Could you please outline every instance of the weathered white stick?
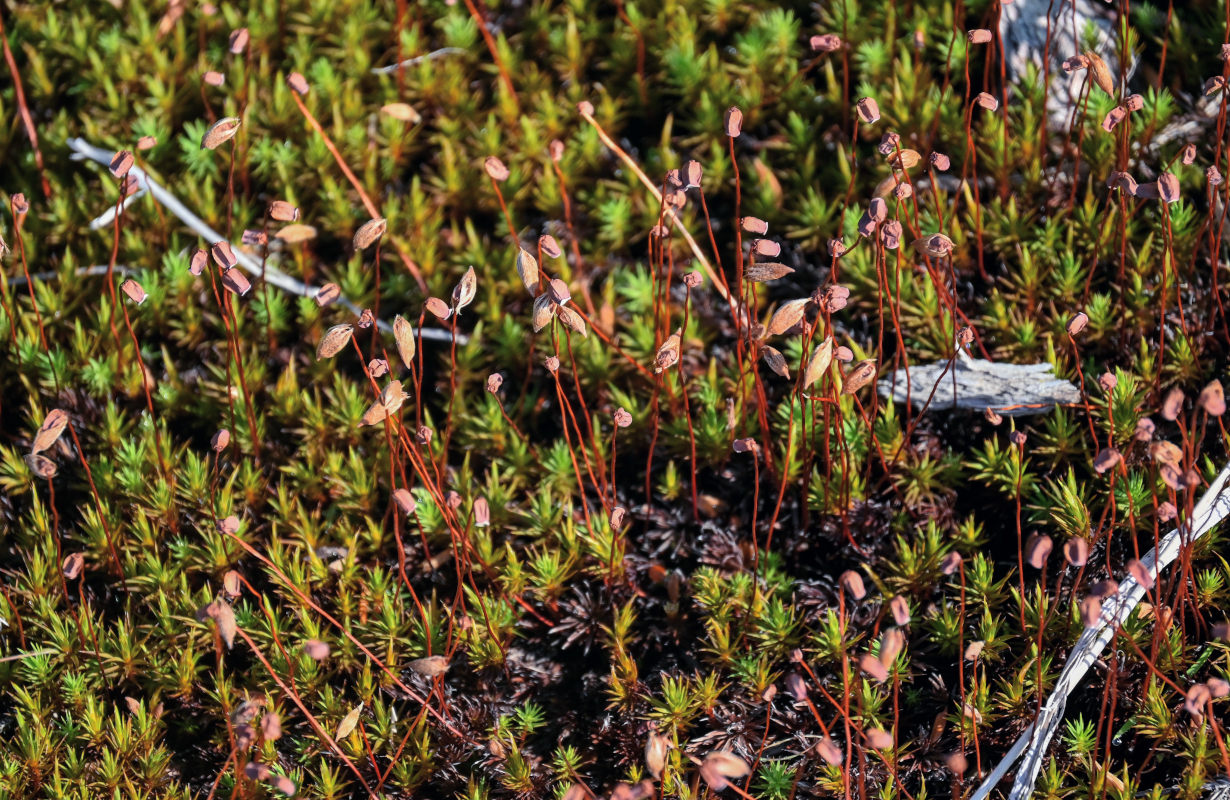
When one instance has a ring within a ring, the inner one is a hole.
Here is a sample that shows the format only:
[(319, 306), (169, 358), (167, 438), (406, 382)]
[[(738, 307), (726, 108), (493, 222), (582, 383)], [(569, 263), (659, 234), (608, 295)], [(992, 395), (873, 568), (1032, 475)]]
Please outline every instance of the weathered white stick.
[(429, 60), (440, 56), (452, 54), (465, 54), (465, 49), (454, 47), (444, 47), (420, 56), (414, 57), (392, 65), (371, 69), (372, 74), (391, 74), (419, 63), (425, 60)]
[[(226, 238), (212, 228), (139, 167), (134, 165), (129, 172), (137, 181), (138, 185), (211, 245)], [(314, 298), (321, 288), (305, 284), (267, 264), (263, 271), (259, 261), (237, 247), (232, 247), (238, 264), (255, 277), (263, 277), (266, 282), (289, 293)], [(113, 159), (115, 153), (94, 146), (79, 138), (68, 139), (67, 145), (74, 151), (73, 158), (79, 160), (87, 159), (106, 165)], [(438, 329), (426, 328), (421, 330), (422, 338), (451, 342), (451, 332)], [(346, 298), (340, 298), (338, 302), (357, 316), (363, 310)], [(377, 319), (377, 324), (382, 331), (391, 332), (391, 324)], [(468, 336), (457, 334), (457, 342), (464, 345), (468, 340)], [(111, 222), (112, 217), (102, 224)]]
[[(984, 800), (1023, 753), (1023, 759), (1008, 800), (1025, 800), (1031, 795), (1049, 743), (1063, 717), (1066, 700), (1146, 593), (1145, 588), (1128, 574), (1121, 581), (1118, 593), (1105, 602), (1097, 625), (1084, 631), (1071, 651), (1055, 687), (1034, 724), (1027, 728), (973, 795), (971, 800)], [(1140, 559), (1152, 580), (1181, 554), (1182, 548), (1203, 536), (1230, 514), (1230, 493), (1223, 493), (1230, 471), (1229, 462), (1217, 476), (1194, 509), (1191, 518), (1166, 535), (1159, 546)]]

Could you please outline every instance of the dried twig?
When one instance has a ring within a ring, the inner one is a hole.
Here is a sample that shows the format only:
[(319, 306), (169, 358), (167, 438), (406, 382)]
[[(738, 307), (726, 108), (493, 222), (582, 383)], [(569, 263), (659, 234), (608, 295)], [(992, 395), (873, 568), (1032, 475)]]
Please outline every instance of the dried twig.
[[(728, 302), (738, 308), (739, 302), (731, 296), (717, 276), (698, 244), (683, 224), (673, 207), (666, 206), (665, 211), (682, 235), (687, 243), (706, 276), (713, 284), (716, 291)], [(652, 194), (656, 202), (662, 204), (662, 196), (660, 191), (625, 150), (615, 143), (590, 113), (581, 108), (580, 115), (593, 127), (603, 143), (615, 153), (639, 179)]]
[[(226, 239), (223, 235), (213, 229), (138, 166), (132, 166), (129, 172), (143, 189), (200, 236), (211, 244)], [(289, 293), (314, 298), (320, 291), (319, 287), (309, 286), (266, 264), (264, 278), (268, 283)], [(74, 153), (73, 158), (79, 160), (92, 160), (104, 165), (109, 163), (115, 153), (92, 145), (82, 139), (74, 138), (66, 142)], [(237, 247), (233, 247), (238, 265), (254, 276), (262, 276), (261, 263)], [(424, 327), (421, 332), (422, 338), (448, 342), (452, 340), (452, 334), (448, 331)], [(337, 301), (357, 315), (363, 310), (344, 297)], [(377, 320), (381, 331), (391, 332), (392, 328), (387, 322)], [(458, 344), (465, 344), (468, 339), (462, 335), (457, 335)]]
[(408, 68), (424, 61), (433, 59), (441, 56), (453, 54), (465, 54), (465, 49), (454, 47), (444, 47), (420, 56), (414, 57), (389, 66), (374, 68), (370, 71), (374, 74), (392, 74), (402, 69)]
[[(1085, 629), (1070, 653), (1062, 673), (1036, 721), (1026, 729), (970, 799), (984, 800), (1017, 760), (1023, 759), (1008, 800), (1025, 800), (1031, 795), (1049, 743), (1062, 718), (1068, 697), (1146, 593), (1146, 589), (1128, 574), (1121, 580), (1118, 593), (1104, 602), (1097, 626)], [(1179, 556), (1182, 549), (1207, 533), (1230, 514), (1230, 494), (1223, 493), (1230, 470), (1230, 462), (1220, 472), (1194, 509), (1190, 519), (1170, 532), (1157, 547), (1140, 560), (1152, 580)]]

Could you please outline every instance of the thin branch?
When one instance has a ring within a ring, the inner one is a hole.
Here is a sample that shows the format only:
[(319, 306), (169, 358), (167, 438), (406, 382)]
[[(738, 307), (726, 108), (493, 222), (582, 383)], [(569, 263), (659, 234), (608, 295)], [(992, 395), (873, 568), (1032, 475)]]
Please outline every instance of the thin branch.
[[(129, 172), (149, 194), (211, 245), (226, 238), (212, 228), (138, 166), (132, 166)], [(268, 283), (289, 293), (301, 296), (316, 297), (321, 288), (307, 285), (272, 267), (266, 266), (265, 278)], [(111, 151), (96, 147), (79, 138), (74, 138), (67, 141), (75, 160), (92, 160), (104, 165), (109, 164), (114, 155)], [(233, 247), (238, 265), (255, 277), (259, 277), (262, 271), (260, 263), (238, 247)], [(420, 332), (423, 338), (446, 342), (452, 341), (450, 332), (426, 327)], [(362, 312), (361, 308), (347, 298), (340, 298), (338, 302), (357, 316)], [(381, 331), (391, 332), (391, 325), (378, 319), (377, 323)], [(456, 340), (461, 344), (468, 343), (468, 337), (459, 335)]]
[(453, 54), (465, 54), (465, 49), (454, 47), (444, 47), (420, 56), (414, 57), (392, 65), (372, 69), (370, 73), (377, 74), (392, 74), (402, 69), (408, 68), (424, 61), (433, 59), (441, 56)]

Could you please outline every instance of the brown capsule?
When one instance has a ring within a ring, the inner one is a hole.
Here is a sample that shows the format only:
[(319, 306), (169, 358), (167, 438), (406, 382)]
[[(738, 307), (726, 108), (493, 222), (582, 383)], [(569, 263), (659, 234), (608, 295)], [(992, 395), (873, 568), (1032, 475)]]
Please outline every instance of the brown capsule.
[(923, 254), (937, 258), (944, 257), (951, 253), (955, 246), (953, 241), (947, 236), (941, 233), (936, 233), (916, 240), (912, 243), (916, 250)]
[(1155, 425), (1150, 418), (1144, 417), (1137, 421), (1135, 428), (1134, 437), (1135, 441), (1150, 442), (1155, 432)]
[(262, 736), (264, 740), (270, 742), (278, 740), (282, 735), (282, 730), (280, 716), (274, 712), (268, 712), (263, 715), (260, 723)]
[(1087, 325), (1089, 320), (1088, 316), (1083, 312), (1078, 312), (1070, 318), (1065, 327), (1066, 332), (1070, 336), (1075, 336), (1081, 332)]
[(538, 243), (541, 250), (544, 254), (551, 258), (558, 258), (562, 255), (562, 251), (558, 242), (553, 236), (547, 234), (539, 237)]
[(340, 287), (334, 283), (325, 283), (317, 292), (313, 298), (316, 303), (319, 307), (323, 308), (337, 301), (341, 295)]
[(532, 326), (534, 331), (538, 332), (550, 324), (559, 306), (553, 303), (549, 295), (545, 293), (535, 298), (532, 311)]
[(967, 39), (970, 44), (983, 44), (991, 42), (993, 38), (992, 31), (985, 29), (975, 29), (967, 32)]
[(1181, 193), (1180, 184), (1178, 178), (1172, 173), (1167, 172), (1162, 174), (1157, 181), (1157, 185), (1159, 197), (1167, 203), (1170, 204), (1177, 202), (1181, 197)]
[(503, 376), (499, 373), (493, 373), (488, 376), (486, 383), (486, 389), (489, 393), (494, 394), (500, 390), (504, 380)]
[(1226, 405), (1223, 387), (1219, 381), (1213, 380), (1202, 389), (1198, 399), (1198, 404), (1209, 416), (1220, 417), (1226, 412)]
[(1089, 595), (1081, 600), (1080, 607), (1080, 613), (1083, 625), (1087, 628), (1096, 628), (1100, 621), (1102, 609), (1102, 604), (1101, 599), (1093, 595)]
[(594, 107), (591, 102), (583, 100), (577, 103), (577, 111), (584, 117), (592, 117), (595, 111)]
[(1164, 501), (1158, 505), (1157, 512), (1158, 519), (1163, 522), (1169, 521), (1173, 519), (1177, 516), (1177, 509), (1174, 504), (1168, 501)]
[(477, 278), (473, 266), (470, 266), (453, 291), (453, 300), (456, 311), (459, 312), (472, 302), (476, 294)]
[(974, 99), (974, 103), (985, 110), (994, 111), (998, 109), (999, 105), (998, 99), (986, 92), (980, 92)]
[(383, 105), (380, 109), (381, 113), (395, 120), (411, 124), (416, 124), (421, 121), (421, 115), (409, 104), (402, 102), (396, 102)]
[(406, 664), (407, 668), (416, 673), (425, 677), (434, 678), (445, 674), (448, 670), (450, 665), (448, 660), (445, 656), (439, 655), (435, 655), (413, 660)]
[(250, 38), (249, 30), (246, 28), (238, 28), (231, 33), (228, 40), (230, 52), (237, 55), (243, 52), (248, 45)]
[(553, 374), (557, 373), (560, 367), (560, 361), (558, 357), (554, 356), (550, 356), (544, 362), (548, 371)]
[(84, 555), (79, 552), (74, 552), (65, 557), (62, 563), (62, 574), (68, 580), (75, 580), (82, 572), (84, 565)]
[(609, 520), (609, 525), (613, 531), (617, 531), (621, 529), (627, 512), (625, 508), (621, 506), (615, 506), (612, 510)]
[(264, 231), (253, 229), (245, 229), (242, 234), (241, 240), (242, 244), (252, 247), (262, 247), (267, 244), (268, 239), (267, 235)]
[(562, 306), (570, 302), (571, 298), (570, 291), (566, 282), (558, 278), (550, 280), (548, 284), (548, 293), (552, 301)]
[(568, 329), (581, 335), (587, 337), (588, 331), (584, 321), (580, 314), (571, 308), (564, 306), (558, 306), (556, 309), (556, 314), (561, 323)]
[(679, 361), (681, 345), (681, 330), (676, 330), (661, 346), (656, 353), (654, 363), (654, 371), (659, 374), (672, 367)]
[(309, 85), (305, 77), (300, 72), (291, 72), (287, 78), (287, 84), (292, 91), (302, 96), (306, 96), (309, 90)]
[(945, 555), (941, 563), (941, 571), (945, 576), (950, 576), (957, 572), (960, 568), (963, 562), (962, 556), (957, 551), (951, 551)]
[(1044, 566), (1053, 548), (1053, 540), (1045, 534), (1033, 534), (1026, 540), (1025, 551), (1026, 561), (1033, 568), (1040, 569)]
[(748, 216), (740, 218), (740, 225), (745, 232), (760, 236), (767, 234), (768, 226), (764, 220), (755, 217)]
[(241, 296), (245, 295), (251, 288), (250, 282), (244, 274), (239, 269), (228, 269), (223, 272), (221, 276), (221, 281), (225, 288), (237, 295)]
[(425, 303), (426, 309), (440, 320), (445, 321), (451, 316), (451, 308), (446, 302), (439, 298), (435, 297), (429, 297)]
[(701, 187), (703, 174), (703, 168), (699, 161), (693, 160), (689, 160), (685, 164), (681, 171), (684, 182), (685, 189), (697, 188)]
[(1112, 578), (1108, 578), (1094, 584), (1091, 588), (1090, 593), (1095, 596), (1102, 599), (1116, 595), (1119, 590), (1119, 583)]
[(879, 231), (880, 240), (883, 247), (890, 250), (895, 250), (899, 247), (904, 231), (903, 227), (900, 221), (896, 220), (889, 220), (881, 225)]
[(1088, 542), (1084, 538), (1078, 537), (1071, 537), (1064, 545), (1063, 551), (1066, 560), (1074, 567), (1078, 568), (1083, 566), (1087, 563), (1089, 548)]
[(942, 172), (947, 171), (951, 165), (950, 157), (943, 153), (933, 152), (930, 156), (930, 163), (933, 168)]
[(135, 162), (135, 158), (131, 152), (127, 150), (121, 150), (115, 154), (109, 165), (110, 172), (117, 178), (121, 178), (128, 174)]
[(728, 137), (735, 138), (740, 137), (743, 123), (743, 113), (739, 108), (732, 106), (727, 111), (725, 115), (724, 126), (725, 132)]
[(1105, 393), (1110, 394), (1117, 385), (1117, 377), (1112, 373), (1106, 372), (1098, 377), (1098, 384)]
[(957, 775), (962, 775), (968, 770), (968, 760), (965, 755), (959, 752), (954, 752), (945, 757), (945, 766), (952, 772)]
[(869, 727), (864, 730), (864, 735), (868, 743), (873, 749), (880, 750), (886, 750), (891, 748), (894, 742), (891, 734), (877, 727)]
[(375, 402), (369, 407), (360, 420), (360, 427), (373, 425), (388, 418), (399, 410), (407, 397), (403, 389), (400, 381), (394, 380), (385, 387)]
[(827, 244), (827, 248), (830, 255), (834, 259), (839, 258), (847, 252), (847, 248), (841, 240), (837, 239), (830, 239)]
[(899, 627), (903, 627), (909, 624), (911, 620), (910, 608), (908, 602), (904, 596), (897, 595), (889, 602), (889, 608), (895, 622)]
[(841, 395), (852, 395), (868, 384), (875, 378), (877, 372), (876, 359), (865, 359), (853, 367), (844, 377), (844, 383), (841, 391)]
[(722, 751), (711, 751), (705, 758), (700, 767), (700, 775), (712, 791), (719, 792), (726, 788), (730, 780), (746, 777), (751, 771), (751, 767), (742, 759), (728, 752)]
[(1121, 461), (1121, 454), (1115, 447), (1108, 447), (1102, 449), (1097, 455), (1094, 460), (1093, 466), (1098, 474), (1104, 474), (1108, 471), (1116, 467)]
[(309, 639), (304, 644), (304, 651), (306, 655), (313, 660), (318, 661), (322, 661), (330, 656), (330, 647), (324, 642), (314, 639)]
[(744, 269), (744, 278), (749, 281), (756, 282), (766, 282), (778, 279), (794, 272), (794, 269), (783, 264), (774, 262), (759, 262), (750, 264)]
[(240, 118), (232, 117), (221, 118), (208, 128), (202, 139), (200, 148), (213, 150), (233, 138), (238, 132), (241, 122)]
[(497, 156), (488, 156), (484, 162), (484, 169), (489, 177), (494, 181), (499, 182), (503, 182), (508, 180), (511, 173), (507, 166)]
[(1220, 699), (1230, 695), (1230, 682), (1220, 678), (1211, 678), (1205, 683), (1214, 699)]
[(862, 577), (856, 572), (852, 570), (847, 570), (839, 575), (839, 582), (844, 589), (848, 592), (855, 601), (861, 601), (866, 595), (866, 591)]
[(1185, 695), (1184, 708), (1189, 714), (1198, 717), (1202, 716), (1212, 697), (1210, 690), (1204, 684), (1198, 683), (1192, 685)]
[(921, 162), (921, 155), (916, 151), (912, 149), (903, 149), (892, 154), (889, 161), (892, 166), (905, 170), (911, 169)]
[(1209, 78), (1204, 84), (1203, 89), (1205, 96), (1212, 96), (1224, 90), (1226, 83), (1225, 79), (1220, 75)]
[(241, 596), (242, 592), (242, 580), (239, 572), (233, 569), (227, 571), (223, 577), (223, 588), (225, 593), (232, 598), (237, 598)]
[(144, 151), (151, 149), (157, 145), (157, 141), (156, 137), (150, 136), (143, 136), (138, 139), (136, 147), (137, 150)]
[(228, 429), (224, 428), (217, 431), (211, 439), (211, 449), (216, 453), (220, 453), (228, 447), (231, 439), (231, 435)]
[(1136, 112), (1142, 110), (1144, 103), (1144, 99), (1142, 95), (1138, 94), (1131, 94), (1123, 101), (1123, 107), (1129, 112)]
[(1015, 430), (1009, 433), (1009, 439), (1012, 444), (1018, 447), (1023, 447), (1028, 439), (1023, 431)]
[(49, 479), (54, 478), (58, 471), (56, 464), (50, 459), (38, 453), (31, 453), (24, 456), (24, 461), (35, 476), (40, 478)]
[(762, 348), (762, 358), (772, 371), (785, 379), (789, 379), (789, 371), (785, 357), (776, 349), (767, 345)]
[(837, 361), (844, 363), (848, 363), (854, 360), (853, 350), (845, 346), (838, 346), (835, 351), (834, 356)]
[(392, 495), (393, 499), (401, 512), (407, 516), (413, 515), (417, 507), (417, 504), (411, 492), (404, 488), (397, 488)]
[(1147, 591), (1151, 590), (1154, 585), (1154, 580), (1150, 569), (1146, 567), (1144, 563), (1137, 559), (1131, 559), (1127, 564), (1128, 573), (1137, 583)]
[(353, 335), (354, 325), (347, 323), (343, 323), (332, 327), (323, 335), (319, 342), (316, 354), (318, 360), (332, 357), (336, 355), (349, 344)]
[(275, 200), (270, 203), (268, 210), (269, 217), (277, 221), (286, 222), (295, 222), (299, 217), (299, 209), (287, 201), (279, 200)]
[(843, 760), (843, 751), (827, 736), (823, 736), (816, 746), (816, 751), (826, 763), (832, 766), (839, 766)]
[(617, 428), (627, 428), (632, 424), (633, 420), (631, 414), (621, 407), (614, 412), (613, 421)]
[(1086, 56), (1078, 54), (1063, 61), (1062, 67), (1068, 74), (1089, 68), (1090, 63), (1089, 59)]
[(548, 147), (549, 154), (553, 162), (558, 163), (561, 161), (565, 151), (564, 143), (558, 139), (553, 139), (550, 143)]
[(1189, 144), (1185, 145), (1181, 152), (1181, 163), (1185, 165), (1190, 165), (1194, 163), (1197, 155), (1197, 149), (1195, 144)]
[(141, 285), (133, 279), (129, 278), (124, 281), (120, 287), (121, 292), (133, 302), (138, 305), (142, 304), (147, 298), (147, 294)]
[(225, 81), (225, 76), (220, 72), (212, 70), (204, 72), (203, 76), (203, 82), (207, 85), (214, 87), (220, 87), (224, 85)]
[(1122, 106), (1116, 106), (1109, 111), (1102, 121), (1101, 126), (1105, 132), (1112, 132), (1116, 126), (1124, 120), (1127, 116), (1127, 109)]
[(290, 224), (285, 226), (276, 233), (275, 237), (288, 244), (299, 244), (316, 238), (317, 232), (314, 226), (302, 224)]
[(1163, 401), (1160, 411), (1161, 416), (1168, 421), (1175, 421), (1181, 412), (1184, 403), (1185, 397), (1181, 389), (1177, 387), (1173, 387), (1167, 394)]
[(376, 243), (385, 233), (387, 229), (387, 221), (383, 218), (377, 217), (366, 222), (357, 229), (353, 237), (353, 245), (356, 250), (363, 250)]
[(238, 262), (228, 241), (222, 240), (211, 245), (210, 253), (214, 261), (223, 270), (234, 268)]
[(879, 683), (884, 683), (888, 678), (888, 673), (883, 663), (877, 658), (869, 653), (866, 653), (859, 657), (858, 665), (860, 670)]
[(683, 275), (683, 280), (686, 287), (693, 289), (700, 287), (703, 282), (703, 277), (699, 271), (693, 270)]
[(1223, 180), (1220, 172), (1216, 166), (1209, 166), (1206, 170), (1206, 180), (1210, 186), (1218, 186)]
[(856, 111), (860, 121), (866, 124), (872, 124), (876, 122), (880, 119), (880, 111), (877, 103), (873, 98), (867, 97), (863, 97), (856, 102)]
[(1090, 51), (1084, 54), (1087, 61), (1091, 80), (1103, 91), (1107, 94), (1113, 96), (1115, 92), (1113, 77), (1109, 68), (1103, 59), (1098, 55)]
[(999, 426), (1003, 421), (1003, 417), (992, 408), (989, 407), (984, 409), (984, 418), (993, 426)]
[(899, 134), (892, 131), (888, 131), (883, 134), (880, 142), (877, 146), (877, 151), (882, 155), (888, 157), (893, 155), (898, 149), (900, 145), (901, 139)]
[(899, 628), (892, 628), (883, 632), (878, 656), (881, 663), (886, 667), (890, 667), (904, 647), (904, 637)]
[(753, 241), (752, 250), (758, 256), (762, 256), (772, 258), (779, 257), (781, 250), (780, 244), (771, 240), (763, 239), (757, 239)]
[(367, 365), (368, 373), (373, 377), (381, 377), (389, 372), (389, 365), (386, 359), (380, 358), (374, 358), (369, 361)]
[(809, 43), (810, 49), (814, 52), (834, 52), (842, 47), (842, 41), (840, 37), (834, 34), (824, 34), (810, 36)]

